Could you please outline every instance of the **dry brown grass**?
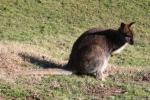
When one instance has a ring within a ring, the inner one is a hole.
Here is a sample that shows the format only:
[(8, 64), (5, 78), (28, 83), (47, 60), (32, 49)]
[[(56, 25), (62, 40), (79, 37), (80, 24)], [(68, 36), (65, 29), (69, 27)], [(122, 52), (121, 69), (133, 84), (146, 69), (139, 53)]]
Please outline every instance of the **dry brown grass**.
[(110, 86), (112, 87), (108, 86), (102, 86), (98, 84), (95, 85), (89, 84), (83, 87), (85, 88), (83, 89), (87, 95), (93, 95), (101, 98), (106, 97), (113, 96), (114, 95), (118, 95), (122, 94), (126, 92), (127, 91), (123, 89), (118, 87), (114, 87)]
[[(38, 71), (32, 67), (33, 65), (32, 62), (29, 62), (33, 59), (30, 58), (35, 58), (35, 60), (37, 62), (33, 62), (33, 63), (40, 62), (44, 64), (40, 66), (43, 67), (53, 67), (54, 65), (59, 66), (60, 64), (64, 64), (66, 62), (61, 61), (57, 62), (56, 59), (52, 59), (46, 50), (39, 47), (28, 44), (22, 44), (15, 42), (1, 42), (0, 45), (0, 70), (1, 76), (0, 74), (0, 79), (10, 81), (14, 81), (18, 76), (26, 74), (27, 76), (27, 74), (32, 75), (30, 74), (36, 75), (41, 74), (47, 74), (52, 71), (50, 69), (45, 71), (41, 70)], [(50, 66), (53, 62), (54, 64), (51, 66)], [(60, 69), (58, 69), (54, 72), (56, 72)], [(20, 55), (24, 55), (24, 57), (22, 56)], [(53, 71), (52, 75), (54, 73)]]

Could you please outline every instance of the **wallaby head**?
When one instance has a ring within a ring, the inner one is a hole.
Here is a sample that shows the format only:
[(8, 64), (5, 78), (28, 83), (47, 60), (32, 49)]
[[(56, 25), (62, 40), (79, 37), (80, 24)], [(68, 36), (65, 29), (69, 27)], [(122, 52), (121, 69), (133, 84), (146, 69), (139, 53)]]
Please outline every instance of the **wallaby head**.
[(119, 32), (125, 37), (125, 41), (130, 44), (133, 45), (134, 44), (133, 31), (131, 26), (136, 22), (132, 22), (128, 24), (122, 23), (121, 24), (119, 28)]

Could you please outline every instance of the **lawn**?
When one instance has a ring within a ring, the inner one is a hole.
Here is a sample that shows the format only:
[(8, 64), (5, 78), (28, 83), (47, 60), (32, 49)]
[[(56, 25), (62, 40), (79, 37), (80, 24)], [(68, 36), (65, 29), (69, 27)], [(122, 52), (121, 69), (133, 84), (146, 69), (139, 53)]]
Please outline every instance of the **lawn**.
[[(150, 29), (150, 0), (81, 0), (0, 0), (0, 69), (3, 73), (3, 66), (6, 66), (2, 62), (3, 60), (7, 64), (6, 67), (12, 67), (12, 63), (16, 66), (10, 70), (14, 70), (15, 68), (20, 69), (20, 65), (16, 65), (18, 60), (22, 67), (26, 69), (30, 68), (37, 69), (44, 65), (42, 65), (37, 62), (24, 61), (20, 58), (11, 57), (11, 49), (14, 52), (19, 52), (19, 50), (30, 53), (34, 53), (39, 58), (44, 55), (48, 61), (52, 59), (57, 63), (67, 62), (74, 41), (85, 31), (92, 27), (109, 28), (117, 29), (121, 22), (129, 23), (134, 21), (136, 22), (133, 27), (135, 38), (135, 46), (128, 46), (121, 54), (112, 56), (109, 63), (112, 65), (110, 66), (115, 66), (116, 68), (113, 73), (107, 78), (105, 82), (102, 82), (90, 76), (79, 76), (75, 75), (65, 76), (66, 75), (58, 76), (43, 76), (38, 79), (35, 77), (25, 77), (21, 76), (16, 78), (11, 81), (0, 77), (0, 99), (14, 99), (21, 100), (27, 98), (31, 98), (43, 100), (69, 100), (96, 99), (115, 99), (122, 100), (126, 99), (128, 100), (133, 99), (146, 100), (150, 99)], [(4, 51), (5, 50), (1, 48), (8, 48), (7, 55), (9, 59), (2, 59)], [(10, 59), (13, 62), (10, 63)], [(1, 77), (3, 76), (1, 73)]]

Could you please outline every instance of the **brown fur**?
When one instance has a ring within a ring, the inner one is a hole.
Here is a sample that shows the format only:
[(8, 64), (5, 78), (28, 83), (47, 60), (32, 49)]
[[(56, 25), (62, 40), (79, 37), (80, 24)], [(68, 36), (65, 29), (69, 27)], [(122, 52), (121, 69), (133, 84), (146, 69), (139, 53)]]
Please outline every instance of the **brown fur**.
[(97, 78), (103, 79), (103, 73), (107, 65), (107, 64), (109, 57), (113, 52), (121, 47), (126, 43), (133, 45), (134, 41), (133, 38), (133, 33), (131, 27), (131, 25), (135, 22), (131, 22), (133, 23), (127, 24), (121, 23), (120, 27), (116, 30), (111, 29), (103, 30), (97, 28), (91, 29), (83, 33), (76, 41), (73, 46), (70, 56), (68, 64), (66, 67), (69, 70), (74, 70), (78, 73), (85, 74), (89, 74), (96, 75)]

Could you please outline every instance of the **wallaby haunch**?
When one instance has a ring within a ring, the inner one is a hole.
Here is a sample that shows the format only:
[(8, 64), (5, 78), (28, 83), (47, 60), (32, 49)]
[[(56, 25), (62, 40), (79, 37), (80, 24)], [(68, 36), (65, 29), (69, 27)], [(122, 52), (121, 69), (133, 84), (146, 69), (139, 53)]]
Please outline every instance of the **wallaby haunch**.
[(73, 46), (70, 56), (68, 64), (66, 67), (66, 69), (77, 72), (75, 73), (86, 74), (91, 74), (97, 76), (95, 77), (102, 80), (104, 79), (104, 75), (103, 73), (105, 70), (107, 66), (109, 58), (111, 55), (112, 54), (118, 53), (128, 44), (134, 45), (133, 32), (131, 28), (131, 25), (135, 23), (133, 22), (129, 24), (127, 24), (121, 23), (120, 27), (116, 30), (110, 29), (105, 30), (97, 29), (98, 28), (91, 29), (82, 34), (76, 41)]

